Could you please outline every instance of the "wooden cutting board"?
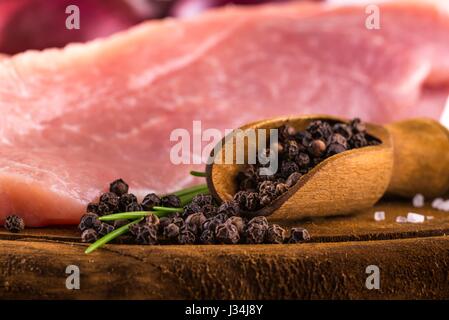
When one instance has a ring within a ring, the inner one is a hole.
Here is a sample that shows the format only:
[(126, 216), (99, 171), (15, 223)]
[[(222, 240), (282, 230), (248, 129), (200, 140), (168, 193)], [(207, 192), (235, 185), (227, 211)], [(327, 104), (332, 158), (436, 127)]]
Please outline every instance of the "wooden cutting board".
[[(87, 245), (79, 243), (79, 234), (75, 228), (58, 228), (28, 229), (17, 235), (0, 230), (0, 299), (253, 299), (334, 299), (449, 298), (449, 221), (449, 214), (428, 207), (416, 209), (406, 202), (384, 200), (373, 208), (353, 215), (303, 220), (288, 224), (307, 227), (312, 236), (311, 243), (291, 245), (219, 245), (163, 246), (109, 245), (89, 255), (83, 253)], [(81, 274), (79, 291), (66, 289), (66, 268), (69, 264), (78, 266)], [(401, 224), (394, 222), (397, 215), (405, 216), (410, 211), (417, 212), (434, 218), (420, 224)], [(366, 289), (366, 279), (372, 274), (365, 271), (371, 264), (379, 267), (380, 289)], [(373, 217), (375, 211), (386, 211), (386, 221), (376, 222)]]

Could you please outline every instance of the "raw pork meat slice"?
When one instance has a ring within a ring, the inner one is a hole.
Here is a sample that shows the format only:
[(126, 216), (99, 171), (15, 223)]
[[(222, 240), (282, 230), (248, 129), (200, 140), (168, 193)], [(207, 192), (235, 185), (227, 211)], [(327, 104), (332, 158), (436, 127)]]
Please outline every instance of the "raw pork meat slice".
[[(328, 113), (349, 117), (358, 116), (370, 121), (385, 122), (427, 113), (414, 107), (420, 102), (422, 89), (429, 86), (448, 89), (449, 78), (449, 18), (435, 7), (413, 3), (381, 4), (381, 30), (368, 30), (365, 26), (365, 7), (331, 7), (320, 4), (295, 3), (247, 8), (220, 9), (189, 20), (168, 20), (146, 23), (106, 39), (39, 52), (31, 51), (0, 60), (0, 223), (11, 213), (22, 214), (28, 226), (77, 223), (86, 203), (98, 196), (113, 179), (120, 177), (129, 182), (131, 189), (141, 195), (149, 191), (166, 192), (194, 183), (187, 175), (191, 165), (176, 166), (170, 162), (170, 134), (174, 128), (192, 128), (192, 120), (201, 120), (203, 128), (232, 128), (259, 118), (288, 114), (311, 113)], [(429, 116), (439, 117), (444, 106), (436, 105), (429, 110)]]

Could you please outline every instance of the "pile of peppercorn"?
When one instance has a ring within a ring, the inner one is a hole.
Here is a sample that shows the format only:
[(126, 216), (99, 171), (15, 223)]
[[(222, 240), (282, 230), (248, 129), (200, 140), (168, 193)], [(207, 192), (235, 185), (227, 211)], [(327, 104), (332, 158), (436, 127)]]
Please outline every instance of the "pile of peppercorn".
[[(309, 233), (304, 228), (292, 228), (289, 235), (285, 229), (276, 224), (269, 224), (266, 218), (261, 216), (250, 219), (240, 216), (240, 210), (238, 204), (234, 201), (229, 201), (218, 205), (211, 195), (198, 194), (185, 206), (178, 212), (168, 213), (164, 216), (160, 217), (150, 212), (141, 222), (130, 225), (128, 234), (123, 235), (118, 238), (119, 242), (146, 244), (227, 244), (247, 243), (251, 244), (272, 243), (299, 243), (310, 239)], [(160, 197), (153, 193), (148, 194), (141, 203), (137, 202), (137, 197), (128, 192), (128, 186), (123, 180), (119, 179), (110, 184), (110, 191), (100, 196), (98, 203), (90, 203), (87, 207), (87, 212), (81, 219), (79, 228), (82, 233), (81, 237), (83, 242), (93, 242), (116, 229), (129, 223), (129, 220), (117, 220), (109, 222), (105, 222), (98, 220), (102, 216), (122, 212), (151, 211), (156, 207), (179, 208), (181, 203), (180, 198), (174, 194)]]
[(240, 209), (244, 211), (255, 211), (270, 204), (276, 199), (297, 183), (300, 178), (320, 162), (334, 155), (351, 149), (380, 144), (378, 140), (367, 134), (365, 124), (356, 118), (348, 123), (335, 122), (320, 120), (312, 121), (304, 131), (296, 131), (293, 127), (285, 125), (278, 128), (278, 142), (275, 146), (278, 152), (279, 168), (274, 175), (259, 175), (260, 163), (245, 166), (243, 170), (239, 172), (236, 178), (239, 191), (235, 194), (234, 199), (238, 204)]

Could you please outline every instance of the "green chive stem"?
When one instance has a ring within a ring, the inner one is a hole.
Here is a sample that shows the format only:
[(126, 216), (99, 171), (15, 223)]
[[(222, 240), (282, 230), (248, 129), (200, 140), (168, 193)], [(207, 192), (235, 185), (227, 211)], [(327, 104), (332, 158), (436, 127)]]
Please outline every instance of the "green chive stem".
[(200, 191), (206, 188), (207, 190), (207, 185), (205, 184), (200, 184), (202, 185), (198, 185), (191, 187), (186, 188), (173, 193), (173, 194), (178, 196), (179, 197), (193, 193)]
[(162, 212), (148, 211), (135, 211), (133, 212), (125, 212), (106, 215), (99, 218), (100, 221), (111, 221), (124, 219), (129, 220), (137, 219), (143, 217), (145, 217), (151, 214), (155, 214), (158, 217), (162, 215)]
[(179, 212), (183, 211), (183, 208), (179, 208), (167, 207), (153, 206), (155, 207), (151, 208), (157, 212)]
[(85, 251), (86, 255), (101, 247), (107, 243), (120, 236), (128, 232), (130, 226), (139, 222), (144, 218), (140, 218), (129, 223), (107, 234), (90, 245)]
[(190, 175), (197, 177), (206, 177), (206, 172), (192, 171), (194, 170), (190, 171)]

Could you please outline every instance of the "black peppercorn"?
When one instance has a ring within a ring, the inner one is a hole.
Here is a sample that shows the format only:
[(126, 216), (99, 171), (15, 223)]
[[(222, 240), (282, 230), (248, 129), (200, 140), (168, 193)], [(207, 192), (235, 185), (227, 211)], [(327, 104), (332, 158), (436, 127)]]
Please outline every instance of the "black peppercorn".
[(178, 208), (181, 206), (181, 202), (179, 197), (173, 194), (171, 195), (167, 195), (161, 198), (161, 205), (165, 207), (171, 207)]
[(235, 216), (239, 215), (239, 210), (240, 212), (239, 206), (237, 202), (233, 200), (229, 200), (231, 201), (226, 201), (222, 203), (219, 207), (217, 211), (219, 213), (223, 213), (227, 215), (228, 216)]
[(327, 156), (331, 156), (345, 151), (348, 150), (342, 145), (337, 143), (333, 143), (328, 146), (326, 154)]
[(294, 172), (288, 177), (285, 183), (289, 188), (293, 186), (298, 182), (302, 175), (298, 172)]
[(312, 135), (309, 132), (305, 131), (304, 132), (300, 132), (295, 135), (295, 139), (304, 147), (305, 147), (309, 146), (313, 139)]
[(235, 244), (239, 242), (240, 238), (240, 236), (237, 228), (234, 224), (230, 223), (225, 223), (218, 225), (216, 228), (215, 235), (215, 239), (218, 243), (231, 244)]
[(298, 227), (296, 227), (291, 229), (291, 233), (290, 237), (288, 241), (290, 243), (298, 243), (310, 240), (310, 235), (306, 229)]
[(264, 207), (265, 206), (269, 204), (273, 201), (273, 197), (267, 194), (261, 194), (259, 198), (260, 198), (259, 203), (260, 201), (260, 206)]
[(210, 217), (212, 218), (207, 218), (203, 224), (203, 230), (209, 229), (210, 230), (214, 232), (215, 232), (216, 226), (217, 226), (225, 221), (227, 221), (219, 217)]
[(131, 226), (130, 231), (134, 236), (137, 243), (142, 244), (150, 245), (157, 244), (158, 241), (157, 236), (157, 232), (158, 228), (156, 225), (146, 224), (140, 225), (142, 224), (135, 224)]
[(279, 196), (288, 191), (288, 187), (286, 183), (277, 183), (276, 186), (276, 192), (275, 190), (276, 196)]
[(302, 152), (298, 154), (295, 160), (296, 162), (296, 163), (300, 169), (304, 169), (308, 167), (310, 164), (310, 158), (308, 154)]
[(243, 234), (245, 226), (245, 224), (244, 220), (240, 217), (236, 216), (233, 216), (226, 220), (226, 223), (230, 223), (234, 225), (237, 229), (240, 235)]
[(97, 233), (94, 229), (90, 228), (83, 231), (81, 235), (81, 241), (85, 243), (91, 243), (95, 242), (98, 238), (98, 234)]
[(165, 227), (172, 223), (172, 218), (165, 216), (166, 217), (161, 217), (159, 220), (159, 232), (162, 233), (163, 233)]
[(268, 225), (269, 225), (267, 220), (266, 217), (262, 216), (258, 216), (253, 218), (248, 222), (248, 225), (257, 224), (259, 224), (267, 227), (268, 229)]
[(91, 202), (87, 205), (86, 212), (89, 213), (97, 213), (98, 211), (98, 203)]
[(210, 229), (205, 229), (202, 233), (200, 237), (200, 242), (204, 244), (214, 244), (215, 242), (215, 232)]
[(113, 231), (115, 229), (113, 225), (106, 223), (103, 222), (99, 224), (96, 229), (95, 229), (97, 233), (100, 237), (104, 236), (109, 233)]
[(280, 141), (284, 141), (291, 138), (296, 134), (296, 129), (288, 125), (282, 125), (282, 126), (278, 128), (278, 136)]
[(110, 192), (116, 193), (115, 194), (119, 197), (127, 193), (129, 188), (128, 184), (127, 184), (121, 179), (117, 179), (110, 184)]
[(203, 213), (199, 212), (190, 215), (186, 218), (185, 223), (190, 230), (197, 235), (201, 234), (202, 230), (202, 226), (203, 224), (206, 220), (206, 218)]
[(266, 194), (270, 196), (274, 196), (275, 195), (276, 187), (276, 183), (273, 181), (263, 181), (259, 186), (259, 193), (262, 194)]
[(212, 204), (207, 204), (203, 206), (200, 211), (204, 214), (206, 218), (208, 218), (216, 215), (218, 211), (217, 207)]
[(106, 215), (114, 213), (107, 204), (103, 203), (99, 203), (98, 206), (97, 210), (97, 214), (100, 216)]
[(318, 139), (327, 140), (328, 138), (332, 133), (332, 129), (329, 123), (324, 121), (318, 120), (314, 121), (312, 121), (309, 125), (306, 130), (309, 132), (314, 139)]
[(177, 227), (181, 227), (185, 225), (185, 222), (183, 218), (178, 216), (174, 216), (173, 218), (172, 216), (171, 222), (177, 225), (179, 226)]
[(287, 178), (293, 173), (298, 171), (299, 169), (298, 165), (295, 162), (291, 161), (283, 161), (281, 165), (280, 173), (282, 177)]
[(251, 223), (253, 224), (248, 224), (247, 227), (245, 234), (246, 238), (246, 242), (250, 244), (260, 244), (264, 242), (266, 234), (268, 227), (267, 225), (256, 223)]
[(185, 218), (191, 214), (199, 212), (202, 212), (202, 209), (198, 204), (194, 203), (190, 203), (185, 206), (184, 205), (184, 210), (182, 215), (184, 219)]
[(8, 231), (13, 233), (17, 233), (23, 230), (25, 226), (24, 220), (19, 216), (17, 215), (11, 215), (6, 217), (4, 226)]
[(333, 132), (341, 135), (347, 139), (350, 139), (352, 135), (352, 130), (351, 126), (344, 123), (338, 123), (333, 126)]
[(116, 194), (111, 192), (109, 192), (102, 194), (100, 197), (100, 204), (106, 205), (108, 208), (108, 212), (114, 213), (112, 212), (118, 212), (119, 208), (119, 198)]
[(260, 201), (259, 194), (255, 192), (248, 192), (246, 196), (245, 208), (250, 211), (253, 211), (258, 209), (260, 204)]
[(145, 196), (141, 204), (144, 211), (151, 211), (154, 206), (160, 206), (161, 204), (161, 199), (154, 193), (150, 193)]
[(342, 135), (337, 133), (334, 133), (328, 140), (328, 145), (334, 144), (338, 144), (343, 146), (346, 150), (348, 147), (347, 139)]
[(124, 212), (133, 212), (142, 211), (142, 206), (136, 202), (135, 202), (128, 204), (125, 209)]
[(286, 233), (285, 229), (276, 224), (272, 224), (274, 225), (269, 226), (267, 230), (266, 237), (266, 242), (269, 243), (278, 244), (282, 244), (284, 241), (286, 237)]
[(304, 150), (304, 148), (303, 146), (298, 144), (297, 142), (293, 140), (289, 140), (285, 145), (285, 151), (288, 158), (292, 160), (296, 158), (300, 152)]
[(163, 237), (167, 240), (172, 242), (173, 241), (178, 240), (178, 235), (179, 237), (180, 230), (179, 226), (173, 223), (171, 223), (164, 227), (163, 232)]
[(137, 198), (134, 194), (128, 193), (124, 194), (119, 198), (119, 210), (123, 212), (129, 212), (131, 211), (127, 211), (127, 207), (131, 204), (138, 204), (138, 202)]
[(319, 157), (323, 154), (326, 149), (326, 145), (324, 141), (319, 139), (317, 139), (312, 141), (308, 149), (311, 155), (312, 155), (315, 157)]
[(211, 195), (198, 194), (200, 195), (196, 195), (192, 200), (192, 203), (199, 205), (201, 207), (205, 206), (206, 205), (212, 205), (213, 203), (213, 199)]
[(99, 219), (98, 221), (99, 216), (97, 214), (93, 213), (87, 213), (81, 217), (78, 227), (81, 232), (85, 231), (87, 229), (97, 229), (100, 225), (101, 223)]
[(365, 133), (366, 131), (366, 125), (358, 118), (354, 118), (350, 123), (350, 125), (353, 131), (353, 133)]
[(349, 145), (350, 144), (352, 148), (359, 148), (364, 147), (368, 145), (368, 143), (364, 134), (362, 133), (356, 133), (358, 134), (354, 134), (349, 141)]
[(196, 240), (196, 236), (195, 235), (188, 227), (184, 226), (180, 228), (180, 231), (178, 237), (178, 242), (181, 244), (194, 244)]
[(160, 222), (160, 221), (159, 217), (154, 214), (150, 214), (144, 218), (144, 224), (158, 225)]

